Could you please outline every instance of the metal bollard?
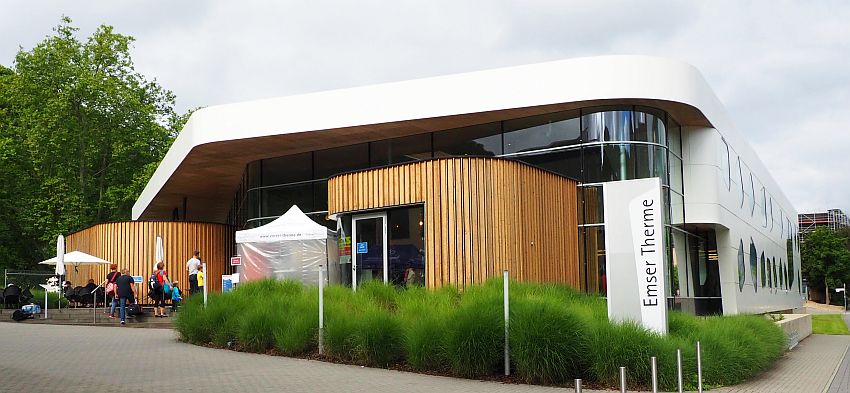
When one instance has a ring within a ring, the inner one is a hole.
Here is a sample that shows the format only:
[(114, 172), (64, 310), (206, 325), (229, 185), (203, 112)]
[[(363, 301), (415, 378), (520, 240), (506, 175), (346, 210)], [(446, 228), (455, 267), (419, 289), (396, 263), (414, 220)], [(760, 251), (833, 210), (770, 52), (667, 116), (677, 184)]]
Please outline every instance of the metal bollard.
[(697, 341), (696, 345), (696, 349), (697, 353), (696, 352), (697, 363), (698, 385), (698, 393), (703, 393), (702, 375), (701, 352), (701, 346), (700, 341)]
[(677, 377), (678, 389), (678, 393), (683, 393), (683, 375), (682, 364), (681, 349), (677, 349)]
[(575, 393), (582, 393), (582, 379), (579, 378), (574, 380), (575, 388)]
[(321, 264), (319, 267), (319, 275), (318, 292), (319, 300), (318, 298), (319, 307), (318, 316), (319, 320), (318, 322), (319, 326), (318, 331), (318, 351), (319, 355), (323, 355), (324, 349), (323, 331), (324, 325), (323, 300), (324, 274), (324, 268)]
[(655, 356), (651, 357), (651, 375), (652, 393), (658, 393), (657, 372), (657, 360)]
[(622, 393), (626, 393), (626, 368), (624, 367), (620, 367), (620, 392)]
[(504, 270), (503, 275), (503, 281), (504, 289), (503, 287), (504, 307), (504, 375), (509, 376), (510, 374), (510, 362), (509, 339), (509, 279), (508, 270)]

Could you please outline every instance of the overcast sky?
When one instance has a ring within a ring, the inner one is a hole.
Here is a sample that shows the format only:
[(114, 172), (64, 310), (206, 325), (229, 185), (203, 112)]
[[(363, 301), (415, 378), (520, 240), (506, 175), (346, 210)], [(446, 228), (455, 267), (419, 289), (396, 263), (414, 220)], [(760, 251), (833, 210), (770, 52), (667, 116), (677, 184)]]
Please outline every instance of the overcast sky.
[(18, 48), (30, 49), (48, 34), (64, 14), (72, 18), (85, 37), (101, 24), (114, 25), (117, 32), (136, 37), (133, 55), (138, 71), (176, 93), (178, 110), (232, 102), (591, 55), (618, 54), (658, 55), (683, 60), (699, 68), (728, 110), (732, 121), (750, 142), (799, 212), (839, 207), (850, 213), (850, 137), (847, 129), (850, 118), (850, 1), (659, 1), (623, 2), (406, 0), (368, 1), (111, 1), (37, 1), (6, 3), (0, 14), (0, 64), (11, 67)]

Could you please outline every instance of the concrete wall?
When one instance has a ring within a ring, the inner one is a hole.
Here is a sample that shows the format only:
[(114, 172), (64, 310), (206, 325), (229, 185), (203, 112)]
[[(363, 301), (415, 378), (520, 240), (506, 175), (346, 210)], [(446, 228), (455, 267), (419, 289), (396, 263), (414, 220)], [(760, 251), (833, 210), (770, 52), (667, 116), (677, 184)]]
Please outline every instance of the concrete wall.
[(776, 324), (781, 328), (782, 328), (788, 338), (788, 348), (791, 349), (808, 336), (812, 334), (812, 316), (809, 314), (782, 314), (784, 318)]

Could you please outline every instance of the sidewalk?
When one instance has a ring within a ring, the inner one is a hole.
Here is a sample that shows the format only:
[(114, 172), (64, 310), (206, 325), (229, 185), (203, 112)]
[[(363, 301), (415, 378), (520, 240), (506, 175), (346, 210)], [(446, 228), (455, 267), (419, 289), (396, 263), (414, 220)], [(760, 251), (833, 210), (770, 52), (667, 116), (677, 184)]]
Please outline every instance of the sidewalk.
[[(837, 370), (831, 385), (829, 388), (828, 393), (837, 393), (850, 392), (850, 354), (844, 356), (841, 366)], [(843, 314), (843, 318), (846, 324), (850, 327), (850, 314)]]
[[(487, 393), (510, 392), (571, 392), (571, 389), (526, 385), (516, 385), (443, 377), (306, 360), (235, 352), (195, 346), (178, 342), (174, 331), (162, 329), (134, 329), (114, 327), (67, 326), (9, 323), (2, 322), (0, 328), (0, 391), (52, 392), (57, 391), (112, 392), (188, 391), (277, 392), (440, 392), (476, 392)], [(816, 335), (806, 339), (779, 361), (776, 367), (746, 384), (715, 390), (726, 393), (762, 392), (791, 392), (822, 393), (850, 343), (850, 336), (830, 336)], [(186, 372), (190, 364), (193, 372)]]

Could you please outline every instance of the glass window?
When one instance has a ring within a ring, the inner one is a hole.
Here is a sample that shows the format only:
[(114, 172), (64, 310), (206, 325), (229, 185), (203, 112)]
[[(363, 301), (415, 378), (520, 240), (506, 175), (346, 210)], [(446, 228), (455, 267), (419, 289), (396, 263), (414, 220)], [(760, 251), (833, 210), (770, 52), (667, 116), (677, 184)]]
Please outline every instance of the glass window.
[(580, 180), (581, 176), (582, 155), (580, 149), (570, 149), (541, 154), (525, 155), (516, 157), (519, 161), (560, 174), (561, 175)]
[(750, 207), (749, 205), (751, 216), (753, 216), (754, 215), (756, 203), (755, 196), (755, 189), (754, 180), (752, 175), (750, 172), (749, 179), (749, 186), (748, 193), (749, 191), (748, 199), (749, 197)]
[(670, 185), (673, 190), (683, 194), (683, 182), (682, 167), (682, 163), (681, 159), (671, 154), (669, 155), (670, 171)]
[(260, 160), (249, 163), (247, 166), (247, 188), (254, 188), (262, 186), (260, 173), (261, 171), (261, 160)]
[(584, 240), (583, 246), (585, 251), (583, 268), (585, 273), (586, 286), (588, 293), (594, 293), (607, 294), (607, 277), (605, 271), (605, 238), (604, 227), (584, 227)]
[(573, 145), (581, 142), (579, 112), (575, 111), (567, 111), (512, 120), (504, 121), (504, 150), (506, 154), (549, 148)]
[(777, 268), (776, 259), (777, 258), (773, 257), (771, 267), (772, 265), (772, 271), (773, 287), (778, 289), (779, 285), (778, 280), (779, 278), (777, 274)]
[[(755, 253), (751, 253), (749, 260), (751, 281), (752, 281), (755, 292), (757, 292), (758, 284), (758, 270), (759, 270), (757, 257), (755, 259)], [(743, 259), (744, 249), (743, 242), (741, 239), (740, 244), (739, 255), (739, 259)], [(743, 264), (743, 260), (741, 260), (739, 264)]]
[(579, 192), (583, 195), (585, 223), (589, 224), (604, 223), (604, 215), (603, 206), (604, 208), (602, 186), (583, 186)]
[(746, 275), (745, 274), (745, 269), (744, 256), (743, 243), (741, 239), (738, 254), (738, 279), (739, 291), (743, 291), (743, 288), (745, 284)]
[(741, 195), (741, 202), (740, 207), (742, 208), (745, 206), (746, 196), (744, 179), (743, 174), (743, 166), (739, 156), (738, 161), (738, 172), (740, 185)]
[(789, 235), (786, 241), (786, 255), (789, 265), (790, 269), (789, 270), (791, 274), (789, 277), (790, 281), (789, 288), (794, 282), (794, 268), (795, 270), (794, 264), (792, 244), (792, 241)]
[(425, 245), (424, 210), (422, 206), (408, 208), (388, 210), (388, 274), (389, 282), (398, 287), (425, 286)]
[(761, 258), (761, 259), (766, 261), (767, 277), (767, 281), (768, 287), (773, 288), (774, 288), (775, 284), (774, 281), (774, 277), (771, 273), (772, 269), (772, 265), (770, 257), (765, 259), (764, 254), (762, 251)]
[(310, 183), (301, 183), (301, 184), (281, 186), (260, 189), (262, 207), (261, 213), (263, 217), (279, 216), (283, 214), (295, 204), (304, 212), (314, 212), (313, 199), (313, 185)]
[(432, 157), (431, 138), (431, 133), (422, 134), (377, 141), (370, 143), (370, 167), (376, 167), (426, 159)]
[(672, 152), (680, 157), (682, 156), (681, 128), (677, 122), (670, 116), (667, 116), (667, 120), (668, 126), (667, 125), (668, 137), (668, 146), (671, 152)]
[(584, 149), (585, 182), (601, 182), (656, 177), (661, 177), (662, 183), (666, 184), (666, 150), (662, 147), (643, 145), (618, 144), (602, 145), (589, 147)]
[(750, 249), (750, 264), (754, 265), (760, 262), (761, 280), (761, 286), (764, 287), (766, 286), (766, 280), (765, 271), (766, 273), (765, 261), (763, 257), (759, 259), (757, 250), (754, 243), (751, 238)]
[(631, 141), (633, 124), (633, 113), (630, 109), (626, 110), (616, 110), (609, 108), (596, 108), (588, 111), (589, 113), (582, 115), (581, 125), (582, 127), (582, 141), (587, 142), (618, 141)]
[(767, 228), (768, 226), (768, 215), (767, 211), (768, 207), (766, 201), (766, 191), (764, 187), (763, 188), (762, 186), (760, 195), (761, 193), (760, 199), (762, 206), (761, 213), (762, 211), (763, 223), (763, 227)]
[(310, 180), (312, 179), (312, 171), (311, 152), (291, 155), (261, 160), (261, 181), (263, 186), (277, 185)]
[(635, 123), (635, 130), (632, 140), (643, 141), (654, 143), (667, 146), (667, 140), (665, 120), (665, 112), (653, 108), (641, 107), (636, 107), (634, 115)]
[(671, 212), (670, 223), (675, 225), (684, 223), (684, 199), (682, 195), (677, 193), (673, 191), (670, 191), (670, 208)]
[(503, 154), (501, 130), (501, 124), (497, 122), (437, 132), (433, 133), (434, 143), (433, 157), (463, 156), (467, 155), (476, 156), (494, 156)]
[(315, 179), (323, 179), (338, 174), (368, 168), (369, 166), (369, 147), (367, 142), (362, 144), (352, 145), (329, 149), (316, 151), (314, 155), (315, 175)]

